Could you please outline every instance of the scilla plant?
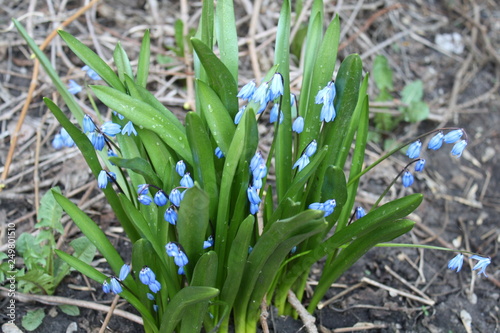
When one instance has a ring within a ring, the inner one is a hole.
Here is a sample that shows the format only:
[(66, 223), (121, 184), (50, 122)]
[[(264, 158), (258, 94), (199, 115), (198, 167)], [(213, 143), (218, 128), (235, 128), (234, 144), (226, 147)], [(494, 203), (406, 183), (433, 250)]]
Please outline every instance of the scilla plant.
[[(117, 45), (114, 52), (114, 70), (85, 45), (65, 31), (58, 32), (66, 44), (85, 64), (91, 78), (104, 80), (105, 85), (89, 85), (92, 93), (114, 112), (111, 121), (103, 122), (84, 113), (45, 57), (19, 23), (15, 24), (51, 78), (78, 124), (74, 125), (51, 99), (43, 100), (65, 129), (53, 144), (60, 148), (68, 134), (81, 151), (133, 246), (132, 255), (126, 263), (96, 223), (63, 195), (53, 192), (55, 199), (106, 259), (115, 275), (108, 276), (61, 250), (57, 255), (78, 270), (103, 285), (103, 291), (118, 294), (132, 304), (143, 316), (145, 332), (172, 332), (227, 331), (232, 324), (237, 332), (255, 332), (263, 299), (275, 305), (283, 315), (293, 313), (285, 298), (291, 289), (302, 300), (306, 280), (313, 264), (326, 256), (322, 274), (308, 308), (312, 312), (331, 284), (370, 248), (409, 232), (415, 223), (404, 218), (416, 209), (422, 200), (422, 194), (413, 194), (372, 208), (367, 214), (361, 209), (354, 209), (359, 179), (369, 168), (363, 169), (368, 129), (368, 76), (363, 77), (361, 57), (354, 54), (345, 58), (334, 75), (339, 36), (339, 21), (336, 17), (324, 32), (322, 0), (314, 0), (305, 48), (302, 89), (297, 97), (290, 94), (289, 57), (291, 9), (289, 0), (284, 0), (277, 29), (274, 65), (262, 82), (249, 82), (238, 92), (238, 48), (232, 1), (218, 1), (216, 10), (212, 1), (204, 1), (199, 30), (191, 42), (193, 48), (196, 80), (196, 112), (187, 112), (184, 125), (146, 89), (150, 57), (148, 31), (144, 36), (135, 73), (121, 45)], [(258, 124), (267, 112), (274, 125), (274, 139), (268, 153), (260, 153)], [(273, 169), (275, 180), (268, 181), (268, 171)], [(80, 90), (74, 81), (70, 88), (74, 93)], [(220, 58), (213, 51), (214, 44), (218, 47)], [(409, 183), (405, 172), (403, 179), (405, 186)], [(350, 224), (353, 214), (359, 219)]]

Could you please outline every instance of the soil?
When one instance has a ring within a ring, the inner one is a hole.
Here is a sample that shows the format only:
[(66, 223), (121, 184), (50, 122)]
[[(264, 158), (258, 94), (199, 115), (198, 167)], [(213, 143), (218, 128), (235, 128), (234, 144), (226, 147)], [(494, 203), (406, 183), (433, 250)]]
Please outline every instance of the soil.
[[(493, 262), (487, 269), (488, 277), (478, 276), (471, 269), (475, 262), (466, 260), (460, 274), (447, 270), (447, 263), (454, 253), (410, 248), (376, 248), (370, 251), (340, 278), (325, 297), (326, 306), (314, 313), (319, 332), (500, 332), (500, 270), (497, 262), (500, 234), (497, 217), (500, 210), (499, 140), (500, 116), (500, 6), (492, 0), (447, 1), (417, 0), (399, 3), (391, 1), (351, 1), (326, 3), (327, 22), (335, 12), (341, 16), (343, 49), (338, 53), (341, 60), (349, 53), (360, 53), (366, 71), (370, 71), (376, 54), (385, 54), (394, 73), (394, 102), (384, 104), (384, 111), (399, 116), (401, 90), (411, 81), (423, 80), (425, 89), (424, 100), (432, 111), (425, 121), (414, 123), (400, 122), (395, 131), (378, 132), (379, 141), (370, 143), (365, 163), (370, 163), (383, 154), (384, 145), (393, 140), (401, 142), (438, 127), (464, 127), (469, 139), (469, 145), (460, 160), (450, 156), (448, 148), (425, 152), (426, 169), (410, 188), (395, 187), (388, 193), (388, 200), (414, 192), (425, 193), (425, 201), (410, 218), (418, 222), (412, 232), (398, 239), (399, 243), (427, 244), (468, 250), (490, 256)], [(17, 233), (34, 231), (35, 209), (41, 194), (56, 185), (77, 202), (98, 222), (126, 257), (130, 247), (105, 201), (99, 198), (95, 182), (77, 151), (70, 149), (56, 153), (50, 143), (59, 126), (43, 105), (41, 98), (47, 96), (58, 99), (47, 76), (42, 72), (24, 123), (4, 189), (0, 193), (0, 222), (16, 224)], [(136, 59), (139, 42), (145, 28), (152, 27), (153, 64), (148, 88), (158, 93), (160, 100), (183, 116), (182, 106), (189, 97), (185, 89), (185, 63), (161, 45), (174, 46), (173, 27), (176, 19), (182, 17), (179, 3), (138, 0), (102, 1), (66, 29), (95, 47), (107, 59), (111, 59), (113, 45), (120, 41), (131, 59)], [(81, 7), (80, 2), (41, 1), (31, 8), (28, 0), (17, 0), (0, 9), (0, 29), (3, 33), (0, 51), (0, 164), (5, 165), (11, 137), (27, 94), (33, 67), (26, 44), (9, 23), (11, 17), (21, 18), (39, 45), (54, 27)], [(79, 317), (67, 316), (55, 306), (38, 303), (18, 302), (17, 326), (27, 310), (42, 308), (48, 314), (43, 323), (35, 332), (98, 332), (106, 315), (98, 311), (81, 308)], [(365, 175), (360, 185), (358, 203), (368, 208), (408, 161), (403, 153)], [(73, 271), (57, 289), (54, 295), (110, 305), (113, 297), (102, 293), (98, 285)], [(56, 38), (47, 49), (64, 81), (70, 78), (83, 80), (79, 73), (80, 62)], [(263, 0), (256, 33), (267, 31), (276, 24), (280, 6), (271, 0)], [(302, 321), (281, 317), (270, 311), (269, 323), (271, 332), (305, 332)], [(252, 2), (245, 0), (235, 0), (240, 38), (248, 34)], [(141, 332), (143, 328), (129, 320), (114, 316), (108, 325), (108, 332)], [(265, 44), (266, 38), (257, 39), (257, 45), (264, 45), (258, 55), (262, 74), (272, 65), (272, 43)], [(435, 42), (435, 36), (455, 33), (459, 36), (465, 50), (443, 49), (444, 44)], [(249, 80), (256, 76), (251, 67), (247, 47), (243, 44), (241, 50), (241, 80)], [(198, 1), (190, 1), (188, 27), (196, 27), (201, 5)], [(405, 292), (418, 296), (411, 288), (416, 288), (436, 304), (430, 306), (396, 292)], [(314, 290), (314, 282), (321, 273), (320, 263), (312, 269), (309, 288)], [(75, 226), (67, 230), (64, 244), (79, 235)], [(300, 71), (296, 64), (292, 69), (292, 77), (299, 77)], [(365, 278), (383, 285), (359, 284)], [(377, 92), (372, 77), (370, 96), (376, 96)], [(106, 263), (95, 261), (95, 265), (108, 272)], [(131, 306), (123, 303), (121, 309), (135, 313)], [(7, 236), (2, 224), (1, 235), (3, 244)], [(373, 102), (374, 112), (380, 112), (380, 104)], [(0, 310), (0, 324), (8, 319)], [(79, 290), (75, 286), (87, 286), (95, 289)], [(298, 91), (299, 83), (294, 83), (291, 90)], [(0, 303), (2, 309), (7, 305), (5, 297)], [(78, 329), (68, 329), (74, 321)], [(351, 287), (342, 297), (337, 295)], [(151, 4), (159, 7), (152, 11)]]

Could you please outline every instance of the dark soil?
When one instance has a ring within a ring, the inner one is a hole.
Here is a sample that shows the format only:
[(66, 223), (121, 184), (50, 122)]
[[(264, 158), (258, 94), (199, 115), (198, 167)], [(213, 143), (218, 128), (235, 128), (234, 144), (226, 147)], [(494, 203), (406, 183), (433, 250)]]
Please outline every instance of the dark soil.
[[(398, 185), (387, 195), (391, 199), (413, 192), (425, 193), (425, 201), (410, 218), (418, 222), (413, 231), (396, 241), (400, 243), (428, 244), (468, 250), (490, 256), (493, 262), (487, 269), (488, 279), (471, 271), (474, 262), (466, 261), (460, 274), (451, 271), (445, 266), (455, 253), (406, 248), (376, 248), (370, 251), (340, 278), (325, 297), (324, 301), (355, 285), (365, 277), (392, 288), (414, 294), (401, 280), (405, 280), (436, 302), (432, 307), (372, 285), (361, 285), (316, 312), (316, 322), (321, 332), (349, 332), (357, 330), (372, 332), (500, 332), (500, 272), (498, 264), (500, 196), (499, 153), (500, 104), (498, 84), (500, 80), (500, 8), (494, 1), (443, 2), (430, 0), (405, 2), (395, 7), (391, 1), (343, 1), (340, 13), (342, 28), (346, 27), (355, 7), (361, 5), (342, 41), (350, 41), (338, 57), (355, 52), (363, 56), (365, 69), (370, 71), (375, 54), (385, 54), (394, 73), (396, 101), (388, 110), (398, 116), (398, 94), (408, 82), (418, 79), (424, 80), (425, 92), (424, 101), (430, 105), (431, 114), (428, 120), (417, 124), (402, 123), (391, 133), (379, 133), (382, 139), (403, 141), (437, 127), (464, 127), (471, 141), (460, 160), (449, 156), (449, 147), (426, 153), (426, 170), (408, 190)], [(5, 188), (0, 194), (0, 222), (16, 222), (18, 232), (33, 232), (35, 200), (32, 168), (36, 147), (36, 131), (41, 130), (40, 156), (43, 163), (53, 152), (50, 141), (58, 127), (41, 102), (42, 96), (51, 96), (53, 89), (45, 74), (41, 74), (37, 92), (28, 113)], [(97, 36), (120, 41), (132, 59), (136, 59), (139, 40), (144, 29), (130, 30), (141, 25), (153, 26), (153, 52), (171, 57), (174, 62), (183, 63), (161, 44), (173, 45), (173, 22), (180, 14), (179, 4), (160, 2), (158, 12), (164, 29), (159, 31), (147, 1), (101, 2), (96, 12), (90, 11)], [(5, 107), (0, 106), (0, 163), (4, 166), (10, 141), (29, 82), (33, 67), (25, 43), (11, 28), (0, 43), (0, 97)], [(78, 155), (63, 154), (52, 162), (40, 165), (37, 183), (42, 194), (52, 186), (58, 185), (76, 201), (98, 195), (98, 190), (87, 190), (85, 185), (94, 181)], [(27, 310), (43, 308), (47, 315), (42, 325), (33, 332), (65, 332), (73, 321), (79, 327), (75, 332), (98, 332), (107, 314), (83, 308), (79, 317), (68, 316), (52, 305), (18, 302), (17, 326)], [(408, 160), (401, 154), (362, 179), (359, 203), (368, 208)], [(56, 296), (111, 304), (112, 296), (102, 294), (99, 284), (89, 281), (94, 290), (80, 291), (71, 286), (88, 286), (80, 273), (72, 272), (57, 289)], [(106, 203), (101, 200), (86, 208), (109, 234), (126, 259), (130, 249)], [(53, 16), (45, 3), (39, 2), (32, 17), (34, 37), (39, 44), (51, 32)], [(436, 34), (454, 33), (461, 35), (465, 48), (463, 53), (442, 52), (434, 42)], [(303, 323), (288, 317), (282, 319), (270, 310), (269, 324), (272, 332), (304, 332)], [(161, 89), (175, 75), (182, 77), (184, 67), (172, 74), (156, 60), (152, 69), (151, 90)], [(9, 17), (19, 17), (28, 12), (29, 1), (19, 0), (0, 10), (0, 29), (8, 29)], [(161, 96), (163, 102), (174, 108), (184, 103), (184, 82), (181, 78)], [(115, 315), (108, 326), (111, 332), (142, 332), (141, 326)], [(264, 1), (261, 30), (275, 23), (279, 7), (271, 1)], [(90, 41), (86, 18), (82, 17), (67, 29), (86, 41)], [(382, 152), (383, 140), (370, 145), (366, 163), (373, 162)], [(263, 73), (269, 68), (272, 57), (272, 44), (260, 54)], [(81, 5), (71, 0), (58, 19), (64, 20)], [(242, 77), (253, 78), (246, 53), (242, 58)], [(238, 19), (245, 17), (247, 1), (235, 1)], [(76, 75), (66, 62), (57, 60), (61, 75)], [(101, 40), (104, 57), (112, 55), (107, 41)], [(198, 13), (200, 3), (190, 2), (190, 16)], [(312, 271), (311, 283), (321, 274), (321, 264)], [(71, 228), (66, 236), (69, 240), (78, 235), (78, 230)], [(248, 21), (241, 23), (241, 37), (246, 35)], [(59, 49), (54, 46), (48, 54), (60, 57)], [(121, 309), (135, 313), (131, 306), (124, 303)], [(370, 52), (386, 41), (391, 41), (375, 53)], [(80, 65), (70, 53), (63, 49), (76, 66)], [(337, 4), (327, 4), (329, 16)], [(467, 313), (471, 317), (470, 328), (466, 324)], [(7, 319), (0, 310), (0, 323)], [(166, 96), (174, 88), (181, 92)], [(107, 271), (106, 263), (100, 263), (99, 267)], [(0, 301), (3, 310), (8, 299)], [(372, 83), (372, 97), (377, 93)], [(390, 39), (406, 31), (398, 39)], [(61, 4), (54, 0), (55, 9)], [(2, 227), (2, 244), (5, 238)]]

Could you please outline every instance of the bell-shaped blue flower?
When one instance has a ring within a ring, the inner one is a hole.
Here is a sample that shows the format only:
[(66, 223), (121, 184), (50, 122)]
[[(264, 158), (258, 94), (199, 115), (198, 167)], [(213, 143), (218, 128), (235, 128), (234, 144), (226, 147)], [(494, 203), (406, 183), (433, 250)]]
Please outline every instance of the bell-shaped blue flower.
[(138, 187), (137, 194), (139, 195), (144, 194), (148, 194), (149, 190), (149, 184), (142, 184), (138, 185)]
[(73, 80), (69, 80), (68, 87), (68, 92), (74, 95), (82, 91), (82, 87), (77, 83)]
[(111, 290), (110, 288), (110, 284), (105, 280), (102, 285), (102, 288), (103, 292), (107, 294), (108, 292), (109, 294)]
[(240, 122), (243, 115), (246, 109), (246, 105), (242, 106), (244, 107), (241, 107), (235, 116), (234, 123), (235, 124), (237, 125)]
[(84, 133), (93, 132), (96, 130), (96, 127), (93, 121), (89, 115), (85, 114), (82, 123), (83, 127), (83, 131)]
[(168, 207), (170, 208), (167, 208), (164, 214), (164, 220), (169, 223), (175, 226), (178, 218), (178, 215), (176, 211), (172, 207)]
[(412, 173), (407, 170), (407, 171), (404, 172), (402, 178), (402, 182), (404, 187), (408, 187), (412, 185), (414, 181), (414, 177), (412, 174)]
[(329, 122), (333, 121), (336, 117), (336, 112), (333, 103), (326, 103), (324, 104), (323, 105), (320, 114), (320, 121)]
[(259, 150), (252, 158), (250, 162), (250, 169), (252, 172), (263, 163), (264, 163), (264, 159), (262, 158), (262, 154)]
[(473, 255), (472, 254), (471, 259), (479, 260), (473, 268), (474, 272), (475, 270), (479, 270), (478, 275), (482, 274), (486, 277), (488, 277), (485, 271), (487, 267), (487, 266), (491, 264), (491, 259), (488, 257), (482, 257), (477, 255)]
[(142, 283), (146, 285), (149, 285), (155, 281), (156, 281), (156, 277), (155, 274), (149, 267), (145, 266), (141, 269), (141, 270), (139, 274), (139, 278)]
[(299, 134), (303, 131), (304, 127), (304, 118), (300, 116), (296, 118), (292, 125), (292, 130), (297, 133)]
[(186, 171), (186, 166), (183, 160), (181, 160), (177, 162), (176, 167), (176, 171), (179, 175), (180, 177), (184, 176), (184, 175)]
[(123, 128), (121, 132), (122, 135), (127, 135), (129, 136), (133, 134), (133, 135), (137, 136), (137, 132), (132, 122), (130, 121), (128, 121), (126, 125)]
[(147, 293), (146, 295), (149, 300), (154, 301), (155, 299), (154, 295), (150, 293)]
[(271, 109), (270, 111), (269, 118), (269, 122), (272, 123), (276, 122), (278, 120), (279, 112), (280, 112), (279, 108), (279, 104), (277, 103), (275, 103)]
[(215, 150), (215, 155), (220, 159), (224, 157), (224, 155), (220, 148), (221, 147), (217, 147)]
[(177, 266), (181, 267), (187, 265), (188, 263), (188, 259), (186, 255), (183, 251), (179, 250), (178, 254), (174, 257), (174, 262)]
[(415, 167), (415, 171), (418, 172), (422, 172), (424, 169), (426, 161), (425, 159), (420, 159), (417, 163), (416, 161)]
[(266, 165), (263, 160), (262, 162), (258, 167), (254, 169), (252, 173), (254, 181), (255, 180), (264, 178), (267, 174), (267, 169)]
[(284, 90), (283, 83), (283, 79), (281, 74), (279, 73), (275, 73), (272, 78), (270, 83), (269, 90), (270, 93), (269, 100), (273, 100), (283, 95)]
[(316, 140), (312, 140), (306, 148), (304, 152), (304, 155), (308, 156), (306, 157), (311, 157), (316, 152), (317, 148), (317, 144)]
[(64, 146), (64, 142), (62, 138), (60, 133), (57, 133), (52, 141), (52, 147), (57, 150), (59, 150), (63, 148)]
[(190, 175), (190, 173), (185, 173), (181, 180), (180, 179), (180, 184), (181, 186), (186, 188), (190, 188), (194, 186), (194, 182)]
[(461, 156), (463, 152), (467, 145), (467, 141), (466, 140), (462, 140), (458, 142), (457, 142), (452, 149), (451, 152), (452, 155), (457, 157), (457, 158)]
[(152, 201), (152, 199), (148, 196), (144, 194), (142, 194), (138, 196), (138, 201), (142, 204), (146, 205), (150, 205)]
[(253, 95), (252, 100), (259, 104), (266, 103), (266, 105), (268, 101), (267, 98), (268, 92), (267, 94), (268, 87), (268, 83), (266, 82), (264, 82), (256, 89)]
[(243, 86), (237, 95), (237, 97), (244, 100), (248, 100), (252, 99), (253, 96), (256, 89), (256, 85), (254, 79)]
[(315, 103), (318, 104), (332, 104), (334, 99), (336, 95), (336, 89), (335, 85), (333, 81), (330, 81), (325, 87), (318, 92), (315, 98)]
[(170, 242), (166, 244), (165, 248), (167, 255), (171, 257), (174, 257), (178, 254), (179, 250), (178, 245), (173, 242)]
[(88, 137), (95, 149), (99, 151), (103, 149), (105, 145), (105, 139), (103, 135), (103, 134), (96, 132), (91, 132), (87, 134)]
[(75, 143), (71, 137), (68, 133), (65, 128), (61, 128), (60, 132), (61, 138), (63, 142), (66, 147), (72, 147), (76, 144)]
[(259, 197), (256, 189), (252, 186), (249, 186), (247, 190), (247, 195), (250, 203), (256, 205), (257, 205), (261, 202), (261, 198)]
[(165, 194), (163, 190), (158, 190), (154, 197), (154, 201), (157, 206), (163, 206), (167, 204), (168, 199)]
[(259, 204), (256, 204), (250, 203), (250, 213), (253, 215), (257, 213), (258, 213), (259, 209)]
[(324, 217), (331, 215), (334, 211), (335, 206), (336, 208), (336, 203), (335, 199), (330, 199), (332, 200), (328, 200), (323, 203), (323, 209), (325, 212)]
[(428, 144), (427, 148), (433, 150), (437, 150), (442, 147), (443, 142), (444, 134), (440, 131), (432, 137)]
[(119, 281), (114, 277), (113, 276), (110, 280), (110, 291), (115, 294), (118, 294), (122, 292), (123, 290), (121, 285)]
[(318, 210), (324, 210), (324, 204), (322, 203), (317, 202), (315, 203), (311, 203), (308, 207), (309, 209)]
[(448, 132), (443, 138), (444, 142), (447, 143), (454, 143), (456, 142), (462, 137), (463, 133), (464, 133), (462, 129), (458, 129)]
[(419, 140), (418, 140), (414, 142), (409, 146), (407, 151), (406, 154), (410, 159), (414, 159), (419, 157), (422, 145), (421, 141)]
[(161, 283), (156, 280), (149, 284), (148, 285), (151, 292), (156, 293), (161, 290)]
[(119, 120), (123, 120), (125, 117), (121, 114), (115, 111), (113, 111), (113, 114), (117, 117), (118, 117)]
[(108, 183), (108, 176), (105, 170), (101, 170), (98, 176), (98, 187), (102, 189), (106, 188)]
[(205, 242), (204, 240), (203, 249), (206, 249), (212, 246), (213, 246), (214, 242), (214, 240), (211, 234)]
[(91, 68), (87, 65), (86, 65), (81, 68), (81, 69), (86, 72), (90, 79), (91, 78), (93, 80), (101, 80), (101, 77)]
[(448, 264), (448, 268), (452, 270), (456, 270), (457, 274), (460, 271), (463, 265), (463, 261), (464, 257), (462, 253), (459, 253), (459, 254), (450, 260)]
[(358, 206), (355, 211), (355, 218), (358, 219), (359, 219), (365, 216), (366, 214), (366, 212), (363, 207), (359, 206)]
[(307, 155), (303, 154), (295, 163), (292, 168), (293, 169), (298, 168), (298, 172), (299, 172), (307, 166), (310, 162), (309, 158)]
[(124, 280), (126, 279), (129, 274), (131, 270), (131, 265), (127, 264), (125, 264), (121, 267), (119, 275), (119, 280), (123, 281)]
[(114, 123), (110, 121), (107, 121), (102, 125), (100, 129), (102, 133), (107, 134), (105, 135), (110, 136), (112, 137), (121, 132), (121, 126), (118, 124)]
[(179, 208), (182, 197), (181, 199), (181, 192), (175, 188), (170, 192), (169, 199), (172, 204), (177, 207)]

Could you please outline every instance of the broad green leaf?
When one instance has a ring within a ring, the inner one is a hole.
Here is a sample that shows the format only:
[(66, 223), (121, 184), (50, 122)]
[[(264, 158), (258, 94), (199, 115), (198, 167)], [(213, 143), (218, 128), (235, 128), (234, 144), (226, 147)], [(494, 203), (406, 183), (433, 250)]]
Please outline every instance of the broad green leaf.
[(74, 256), (79, 259), (88, 264), (92, 262), (96, 253), (96, 248), (88, 238), (83, 236), (75, 239), (70, 242), (70, 246), (74, 249), (73, 257)]
[(220, 54), (221, 61), (231, 74), (235, 83), (239, 82), (238, 81), (238, 40), (237, 35), (233, 0), (218, 0), (215, 13), (215, 29), (217, 42)]
[(125, 83), (125, 76), (127, 76), (131, 78), (133, 78), (133, 74), (132, 69), (129, 58), (128, 57), (125, 51), (121, 46), (121, 42), (118, 42), (115, 47), (113, 54), (114, 61), (117, 68), (118, 75), (121, 81)]
[(22, 326), (28, 331), (32, 331), (39, 327), (42, 323), (45, 316), (44, 309), (40, 308), (41, 309), (33, 310), (28, 310), (26, 315), (23, 316), (22, 321)]
[(21, 276), (16, 276), (16, 280), (19, 282), (29, 282), (29, 285), (25, 285), (23, 292), (26, 293), (44, 294), (53, 295), (56, 286), (54, 283), (54, 277), (46, 273), (45, 270), (39, 268), (35, 268), (30, 270), (25, 274)]
[(219, 290), (211, 287), (195, 286), (189, 286), (180, 290), (170, 301), (161, 317), (162, 321), (160, 328), (160, 332), (165, 333), (173, 333), (177, 325), (184, 316), (186, 312), (190, 312), (193, 308), (193, 306), (201, 302), (205, 302), (215, 297), (219, 294)]
[(120, 167), (132, 170), (137, 173), (143, 176), (148, 184), (155, 184), (159, 187), (162, 183), (148, 161), (140, 157), (136, 157), (129, 159), (120, 158), (116, 157), (112, 157), (108, 160)]
[(336, 280), (364, 254), (378, 243), (390, 241), (410, 231), (413, 227), (415, 222), (408, 220), (398, 220), (396, 221), (386, 221), (380, 224), (379, 227), (368, 234), (356, 239), (346, 248), (342, 250), (338, 256), (329, 267), (325, 267), (321, 278), (308, 307), (308, 309), (311, 313), (315, 310), (316, 306), (326, 293), (332, 284)]
[(140, 100), (133, 98), (110, 87), (98, 86), (91, 86), (97, 97), (110, 108), (123, 115), (134, 123), (139, 124), (145, 128), (155, 132), (169, 146), (188, 163), (192, 165), (192, 155), (189, 148), (185, 131), (179, 129), (170, 118), (165, 116), (159, 111), (150, 105)]
[(147, 84), (147, 81), (149, 73), (150, 63), (150, 33), (149, 29), (145, 31), (142, 41), (140, 50), (137, 70), (136, 77), (136, 83), (140, 86), (145, 88)]
[(62, 30), (59, 30), (58, 32), (60, 36), (65, 42), (70, 49), (87, 65), (91, 68), (107, 83), (112, 87), (122, 92), (125, 92), (125, 88), (122, 82), (119, 78), (114, 72), (98, 55), (85, 45), (69, 33)]
[(423, 96), (424, 92), (423, 83), (421, 80), (417, 80), (412, 82), (405, 86), (401, 93), (402, 97), (402, 102), (409, 105), (413, 102), (417, 102), (422, 101)]
[[(47, 227), (57, 231), (61, 234), (65, 231), (60, 221), (62, 214), (62, 209), (59, 204), (58, 205), (53, 196), (51, 191), (47, 191), (41, 200), (38, 214), (37, 219), (39, 222), (34, 226), (37, 228)], [(56, 187), (51, 190), (60, 193), (60, 188)]]
[(373, 66), (373, 78), (377, 87), (381, 91), (387, 90), (391, 91), (394, 90), (393, 83), (393, 74), (392, 70), (389, 65), (386, 57), (382, 55), (376, 55)]
[(78, 307), (74, 305), (64, 304), (60, 304), (62, 305), (58, 305), (58, 307), (61, 311), (70, 316), (78, 316), (80, 315), (80, 311)]
[(415, 102), (411, 102), (408, 107), (404, 108), (404, 117), (406, 121), (413, 122), (417, 122), (422, 121), (428, 118), (430, 111), (429, 107), (425, 102), (421, 101), (417, 101)]

